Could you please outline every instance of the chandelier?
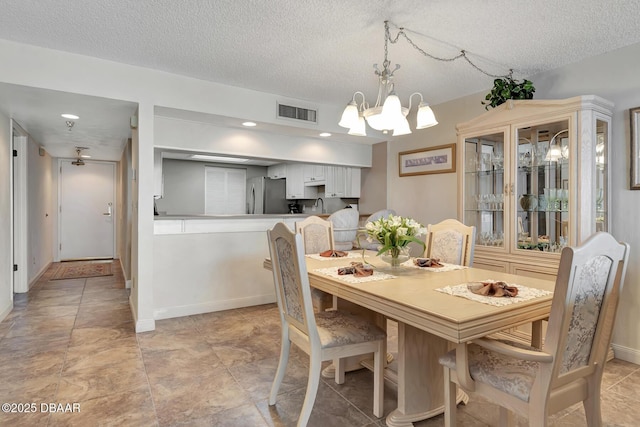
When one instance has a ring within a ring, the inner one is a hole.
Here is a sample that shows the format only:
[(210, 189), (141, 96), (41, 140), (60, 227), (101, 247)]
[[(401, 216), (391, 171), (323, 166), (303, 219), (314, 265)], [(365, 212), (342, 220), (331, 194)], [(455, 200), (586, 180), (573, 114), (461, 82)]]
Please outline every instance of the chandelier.
[[(403, 107), (398, 96), (395, 91), (393, 79), (395, 71), (399, 69), (400, 65), (396, 63), (395, 68), (391, 69), (391, 64), (388, 58), (388, 42), (396, 43), (402, 35), (410, 45), (425, 56), (438, 61), (450, 62), (462, 58), (466, 60), (470, 65), (487, 76), (498, 78), (512, 77), (513, 69), (506, 76), (490, 74), (481, 69), (470, 60), (466, 51), (462, 49), (459, 54), (451, 58), (440, 58), (428, 53), (416, 45), (406, 34), (403, 27), (399, 28), (398, 34), (392, 39), (390, 35), (389, 21), (384, 21), (385, 30), (384, 57), (381, 70), (374, 64), (375, 73), (378, 77), (378, 92), (375, 104), (371, 107), (367, 102), (363, 93), (357, 90), (344, 111), (338, 124), (342, 127), (349, 128), (349, 135), (366, 136), (366, 130), (365, 121), (372, 128), (386, 134), (390, 132), (395, 136), (410, 134), (411, 131), (407, 117), (412, 107), (412, 99), (417, 95), (420, 99), (418, 106), (416, 120), (416, 129), (424, 129), (438, 124), (433, 111), (424, 100), (421, 93), (415, 92), (409, 96), (409, 107)], [(361, 103), (356, 102), (359, 94), (361, 98)]]

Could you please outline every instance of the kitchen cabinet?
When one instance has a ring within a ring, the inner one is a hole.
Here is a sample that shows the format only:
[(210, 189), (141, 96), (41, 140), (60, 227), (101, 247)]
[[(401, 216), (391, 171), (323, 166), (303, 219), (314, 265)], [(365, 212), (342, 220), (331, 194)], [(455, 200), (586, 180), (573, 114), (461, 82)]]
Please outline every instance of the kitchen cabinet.
[(286, 199), (313, 199), (317, 198), (318, 191), (318, 187), (314, 186), (305, 186), (304, 177), (304, 164), (288, 164), (286, 170), (287, 175), (286, 180)]
[(277, 164), (268, 166), (267, 171), (267, 176), (272, 179), (279, 179), (286, 178), (287, 174), (287, 164), (283, 163), (279, 163), (281, 164)]
[(354, 167), (345, 167), (345, 198), (360, 198), (361, 182), (361, 169)]
[(361, 176), (361, 169), (356, 167), (328, 166), (326, 168), (325, 195), (326, 198), (360, 198)]
[(345, 167), (339, 166), (327, 166), (326, 174), (325, 193), (325, 198), (341, 198), (345, 197)]
[(310, 186), (314, 186), (325, 185), (325, 175), (326, 165), (306, 164), (304, 166), (304, 179), (305, 185)]
[(565, 246), (579, 244), (596, 231), (607, 231), (609, 227), (609, 176), (608, 157), (613, 103), (595, 96), (582, 96), (561, 100), (532, 100), (510, 101), (470, 121), (457, 125), (458, 142), (459, 186), (458, 216), (466, 225), (475, 225), (477, 230), (474, 263), (477, 267), (555, 280), (561, 249)]

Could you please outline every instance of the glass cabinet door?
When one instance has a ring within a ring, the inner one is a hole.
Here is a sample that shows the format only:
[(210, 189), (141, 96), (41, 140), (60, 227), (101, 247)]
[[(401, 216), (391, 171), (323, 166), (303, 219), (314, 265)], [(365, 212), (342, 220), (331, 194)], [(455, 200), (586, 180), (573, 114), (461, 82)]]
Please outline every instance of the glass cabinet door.
[(514, 193), (516, 206), (514, 242), (518, 250), (530, 250), (550, 252), (558, 252), (569, 243), (569, 204), (571, 183), (569, 161), (571, 155), (568, 119), (556, 122), (533, 126), (521, 127), (516, 130), (517, 148), (515, 162), (516, 168)]
[(464, 179), (464, 215), (463, 222), (467, 225), (476, 226), (476, 245), (500, 247), (504, 248), (505, 222), (505, 197), (504, 193), (505, 181), (504, 157), (505, 139), (505, 133), (500, 132), (478, 137), (465, 138), (464, 151), (465, 170)]
[(595, 180), (596, 192), (595, 198), (596, 208), (596, 218), (595, 231), (608, 231), (608, 193), (608, 151), (609, 123), (603, 120), (598, 119), (596, 122), (596, 145), (595, 150), (596, 172)]

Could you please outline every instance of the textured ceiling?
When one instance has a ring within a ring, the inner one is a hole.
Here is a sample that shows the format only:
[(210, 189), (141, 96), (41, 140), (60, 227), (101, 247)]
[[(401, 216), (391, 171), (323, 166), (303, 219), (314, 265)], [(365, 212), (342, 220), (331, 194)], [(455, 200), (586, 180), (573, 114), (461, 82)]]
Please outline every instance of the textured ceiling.
[[(372, 65), (383, 61), (384, 20), (390, 20), (392, 37), (398, 32), (395, 25), (405, 27), (409, 36), (423, 50), (440, 57), (453, 57), (462, 49), (468, 50), (471, 60), (491, 74), (504, 74), (513, 67), (516, 78), (523, 78), (628, 45), (640, 42), (640, 2), (636, 0), (605, 2), (601, 0), (456, 0), (395, 0), (391, 1), (369, 0), (229, 0), (207, 1), (143, 0), (53, 0), (44, 2), (21, 0), (2, 0), (0, 19), (0, 38), (131, 64), (320, 103), (345, 105), (355, 90), (363, 90), (371, 104), (377, 88)], [(396, 90), (406, 104), (409, 93), (420, 90), (430, 104), (434, 104), (489, 89), (493, 79), (479, 72), (463, 61), (441, 62), (426, 57), (402, 39), (389, 46), (389, 61), (403, 65), (396, 73)]]

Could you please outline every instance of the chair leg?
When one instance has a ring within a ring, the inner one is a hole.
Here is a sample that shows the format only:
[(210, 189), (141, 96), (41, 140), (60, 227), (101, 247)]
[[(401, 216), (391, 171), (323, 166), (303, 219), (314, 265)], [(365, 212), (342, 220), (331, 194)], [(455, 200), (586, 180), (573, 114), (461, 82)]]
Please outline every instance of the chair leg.
[(374, 354), (374, 390), (373, 413), (378, 418), (382, 417), (384, 413), (384, 372), (386, 357), (386, 341), (380, 341), (377, 351)]
[(599, 386), (594, 388), (588, 397), (583, 402), (583, 407), (584, 407), (587, 425), (589, 427), (602, 427), (602, 419), (600, 401), (600, 390)]
[(449, 368), (445, 367), (444, 370), (444, 413), (445, 427), (456, 427), (456, 396), (457, 394), (456, 389), (456, 385), (451, 379), (451, 372)]
[(499, 426), (504, 427), (509, 427), (514, 425), (513, 420), (513, 415), (510, 411), (505, 408), (501, 406), (499, 408)]
[(343, 384), (345, 380), (345, 365), (346, 359), (342, 358), (335, 358), (337, 359), (333, 359), (333, 363), (335, 372), (335, 382), (338, 384)]
[(312, 351), (310, 355), (310, 360), (309, 375), (305, 397), (299, 418), (298, 419), (297, 427), (305, 427), (307, 424), (311, 414), (317, 393), (321, 374), (321, 367), (322, 361), (319, 353)]
[(280, 358), (278, 366), (274, 380), (272, 386), (270, 393), (269, 400), (269, 405), (275, 405), (278, 391), (283, 379), (288, 361), (290, 350), (291, 343), (286, 334), (283, 334), (282, 338), (281, 347)]

